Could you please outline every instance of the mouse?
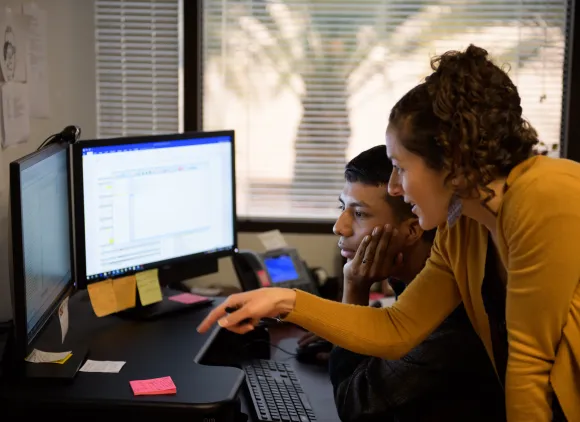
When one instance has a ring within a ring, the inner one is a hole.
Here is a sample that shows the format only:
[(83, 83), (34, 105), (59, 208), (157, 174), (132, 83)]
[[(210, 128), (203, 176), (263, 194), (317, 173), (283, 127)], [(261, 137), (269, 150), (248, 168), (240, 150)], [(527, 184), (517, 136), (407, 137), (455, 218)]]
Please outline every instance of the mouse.
[(332, 343), (325, 340), (317, 340), (307, 345), (296, 349), (296, 360), (302, 363), (311, 364), (326, 364), (326, 361), (321, 360), (316, 357), (320, 353), (329, 353), (333, 347)]

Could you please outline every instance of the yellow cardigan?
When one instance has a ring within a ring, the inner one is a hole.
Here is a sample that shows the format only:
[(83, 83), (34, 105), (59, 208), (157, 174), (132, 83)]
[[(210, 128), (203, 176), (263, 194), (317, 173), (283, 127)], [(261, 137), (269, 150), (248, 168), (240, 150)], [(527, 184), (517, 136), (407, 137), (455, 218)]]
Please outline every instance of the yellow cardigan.
[[(568, 421), (580, 421), (580, 164), (567, 160), (539, 156), (528, 159), (513, 170), (507, 180), (508, 187), (498, 213), (497, 232), (500, 256), (508, 272), (506, 318), (510, 351), (506, 375), (506, 402), (509, 422), (551, 422), (551, 392), (555, 391)], [(421, 342), (463, 301), (471, 322), (481, 338), (493, 362), (493, 355), (489, 325), (481, 294), (485, 266), (488, 230), (473, 220), (462, 217), (453, 228), (440, 227), (427, 265), (392, 307), (383, 309), (337, 303), (298, 291), (294, 310), (285, 319), (301, 326), (342, 347), (358, 353), (397, 360)]]

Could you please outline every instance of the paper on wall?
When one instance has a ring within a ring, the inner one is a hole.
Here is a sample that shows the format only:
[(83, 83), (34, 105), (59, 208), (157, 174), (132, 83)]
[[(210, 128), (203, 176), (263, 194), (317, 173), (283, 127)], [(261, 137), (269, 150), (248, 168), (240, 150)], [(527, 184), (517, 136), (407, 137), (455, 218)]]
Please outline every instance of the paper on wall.
[(2, 79), (4, 81), (26, 82), (27, 73), (26, 71), (28, 51), (28, 27), (30, 18), (19, 13), (14, 12), (8, 7), (0, 11), (0, 42), (2, 50), (2, 54), (0, 54), (0, 67)]
[(22, 9), (23, 14), (28, 18), (26, 21), (28, 28), (27, 82), (29, 86), (30, 104), (30, 117), (41, 118), (48, 118), (50, 114), (49, 87), (48, 76), (47, 51), (47, 12), (39, 7), (34, 1), (23, 4)]
[(14, 145), (27, 142), (30, 135), (29, 106), (28, 89), (27, 85), (23, 83), (13, 82), (7, 82), (2, 85), (1, 91), (2, 103), (3, 143), (4, 148)]
[(288, 246), (282, 234), (279, 230), (271, 230), (257, 235), (259, 239), (267, 251), (284, 248)]

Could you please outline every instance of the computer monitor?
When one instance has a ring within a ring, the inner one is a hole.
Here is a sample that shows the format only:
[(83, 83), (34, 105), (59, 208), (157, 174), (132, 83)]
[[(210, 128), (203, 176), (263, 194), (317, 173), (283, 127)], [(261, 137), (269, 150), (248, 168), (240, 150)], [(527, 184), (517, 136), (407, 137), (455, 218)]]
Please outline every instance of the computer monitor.
[(237, 246), (235, 197), (234, 131), (219, 131), (81, 141), (73, 145), (73, 171), (75, 206), (75, 240), (77, 280), (81, 286), (103, 280), (170, 265), (214, 259), (232, 254)]
[(10, 163), (10, 172), (11, 252), (10, 267), (14, 330), (14, 357), (23, 362), (25, 357), (30, 353), (33, 344), (74, 286), (71, 261), (71, 214), (69, 164), (69, 152), (67, 146), (51, 145), (46, 148)]

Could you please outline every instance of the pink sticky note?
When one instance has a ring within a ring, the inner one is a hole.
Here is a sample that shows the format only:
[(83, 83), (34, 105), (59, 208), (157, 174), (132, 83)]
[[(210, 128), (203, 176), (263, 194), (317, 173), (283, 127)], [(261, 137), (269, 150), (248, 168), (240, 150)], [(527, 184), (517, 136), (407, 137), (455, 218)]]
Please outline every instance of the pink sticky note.
[(189, 293), (185, 292), (187, 293), (176, 294), (178, 295), (170, 296), (168, 299), (178, 302), (186, 304), (191, 304), (207, 300), (207, 297), (197, 295)]
[(172, 380), (170, 376), (159, 378), (154, 379), (130, 381), (131, 387), (135, 395), (151, 395), (172, 394), (176, 394), (176, 387)]

